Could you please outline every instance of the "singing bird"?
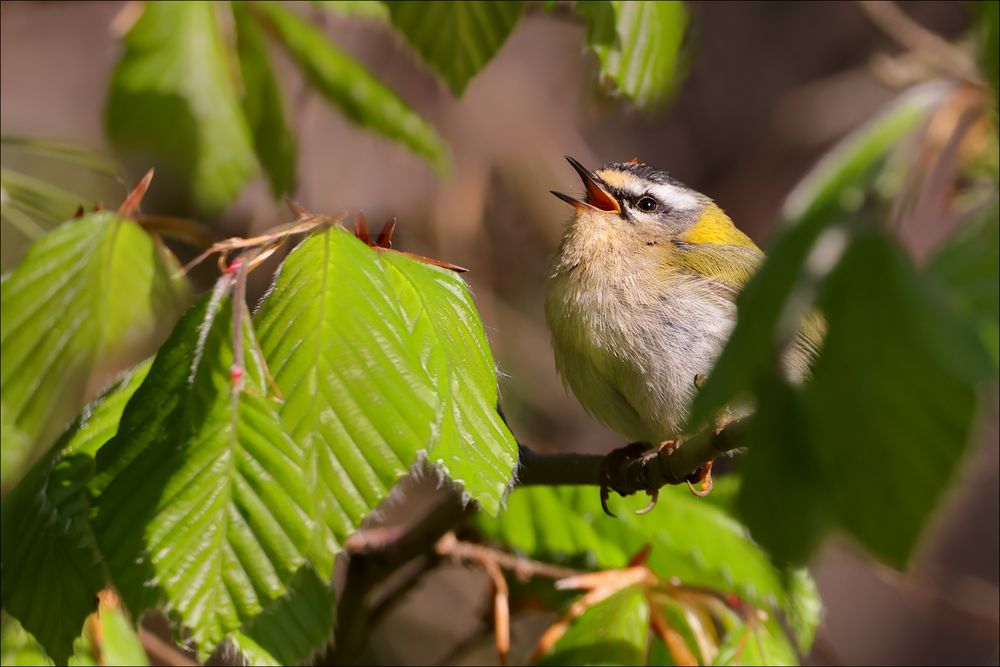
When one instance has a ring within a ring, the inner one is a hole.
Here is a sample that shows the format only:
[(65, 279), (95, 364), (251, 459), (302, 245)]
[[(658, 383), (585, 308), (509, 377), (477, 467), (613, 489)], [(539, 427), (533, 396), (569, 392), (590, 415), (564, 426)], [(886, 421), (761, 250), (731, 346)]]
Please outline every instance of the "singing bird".
[[(579, 199), (557, 192), (552, 193), (574, 208), (549, 273), (545, 308), (558, 372), (589, 413), (631, 441), (653, 446), (676, 442), (684, 426), (688, 408), (700, 382), (707, 377), (735, 325), (735, 298), (760, 265), (765, 255), (709, 197), (678, 182), (667, 173), (637, 161), (609, 164), (593, 172), (566, 156), (583, 181), (585, 196)], [(803, 328), (783, 357), (789, 377), (797, 381), (806, 374), (822, 331), (815, 322)], [(700, 496), (711, 490), (710, 463), (688, 481), (693, 491)], [(602, 504), (606, 507), (607, 488), (602, 484)]]

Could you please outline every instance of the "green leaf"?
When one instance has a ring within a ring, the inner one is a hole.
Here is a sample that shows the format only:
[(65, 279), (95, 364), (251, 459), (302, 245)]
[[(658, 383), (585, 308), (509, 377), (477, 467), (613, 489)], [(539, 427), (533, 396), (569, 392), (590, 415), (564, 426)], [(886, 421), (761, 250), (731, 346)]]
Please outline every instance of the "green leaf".
[(47, 656), (39, 643), (13, 618), (5, 613), (2, 613), (2, 629), (0, 629), (0, 664), (12, 667), (44, 666), (53, 665), (53, 661)]
[(978, 334), (980, 341), (992, 360), (995, 374), (1000, 367), (1000, 287), (1000, 211), (995, 204), (980, 217), (967, 224), (936, 252), (929, 265), (929, 273), (944, 283), (954, 308)]
[(679, 82), (680, 54), (687, 23), (687, 12), (680, 1), (642, 2), (611, 0), (613, 1), (576, 2), (577, 11), (589, 21), (588, 46), (599, 58), (601, 79), (612, 83), (617, 91), (632, 100), (639, 107), (652, 108), (666, 101), (676, 90)]
[[(99, 494), (93, 526), (113, 580), (126, 603), (136, 616), (161, 601), (172, 616), (189, 628), (200, 655), (208, 655), (225, 636), (260, 615), (271, 603), (286, 594), (289, 582), (305, 561), (303, 551), (312, 532), (312, 501), (302, 482), (301, 453), (282, 428), (275, 401), (267, 396), (262, 362), (256, 354), (252, 330), (243, 323), (243, 358), (235, 357), (231, 299), (224, 295), (228, 279), (222, 278), (214, 291), (205, 295), (183, 317), (155, 359), (147, 377), (125, 409), (117, 436), (98, 452)], [(233, 377), (234, 362), (243, 368), (241, 391)]]
[(712, 665), (793, 665), (798, 664), (797, 656), (783, 639), (774, 632), (773, 628), (755, 621), (744, 625), (728, 635), (719, 648), (718, 653), (713, 661)]
[(0, 440), (3, 444), (0, 454), (0, 489), (5, 489), (14, 484), (19, 477), (27, 461), (31, 459), (33, 452), (33, 441), (13, 423), (13, 418), (5, 403), (0, 400)]
[[(823, 353), (803, 397), (810, 430), (806, 444), (814, 447), (814, 457), (821, 462), (840, 524), (876, 554), (897, 567), (904, 566), (929, 515), (947, 485), (969, 442), (977, 404), (976, 384), (990, 375), (990, 362), (970, 334), (943, 308), (896, 244), (882, 233), (859, 233), (823, 289), (821, 304), (830, 322)], [(845, 465), (845, 449), (863, 453), (853, 465)]]
[(573, 622), (565, 634), (537, 664), (542, 665), (637, 665), (646, 664), (646, 657), (649, 628), (649, 608), (642, 590), (637, 587), (628, 587), (596, 605)]
[(517, 445), (496, 411), (497, 391), (494, 365), (478, 314), (465, 284), (454, 273), (415, 261), (395, 252), (377, 253), (340, 228), (334, 228), (306, 240), (286, 258), (269, 297), (255, 316), (264, 355), (284, 396), (282, 418), (293, 438), (303, 447), (308, 465), (304, 484), (318, 499), (319, 532), (311, 553), (320, 576), (329, 578), (334, 557), (344, 540), (390, 491), (396, 482), (422, 456), (439, 467), (489, 513), (496, 513), (515, 465)]
[(292, 192), (294, 188), (296, 161), (296, 151), (295, 142), (284, 116), (281, 92), (268, 61), (266, 44), (249, 10), (239, 1), (231, 4), (234, 13), (237, 35), (238, 53), (243, 85), (243, 107), (253, 135), (254, 146), (259, 160), (268, 176), (273, 196), (279, 198)]
[(635, 496), (618, 500), (617, 519), (603, 515), (596, 487), (523, 487), (510, 494), (507, 510), (495, 519), (479, 516), (478, 525), (487, 535), (535, 558), (578, 563), (578, 556), (585, 555), (589, 567), (621, 568), (647, 544), (652, 546), (647, 563), (662, 578), (676, 577), (685, 584), (699, 585), (734, 594), (759, 608), (770, 609), (777, 605), (789, 619), (799, 644), (807, 650), (819, 619), (817, 595), (813, 583), (804, 569), (783, 573), (771, 566), (767, 554), (750, 539), (745, 528), (716, 506), (692, 496), (686, 489), (672, 487), (661, 489), (659, 504), (651, 513), (640, 517), (630, 513), (645, 504), (647, 499)]
[[(13, 241), (7, 235), (13, 232), (28, 242), (36, 241), (54, 226), (71, 218), (75, 211), (82, 205), (90, 203), (86, 199), (47, 182), (24, 173), (4, 167), (0, 169), (0, 209), (4, 233), (4, 248)], [(16, 262), (5, 260), (5, 266)]]
[(293, 578), (286, 595), (271, 603), (263, 613), (252, 620), (244, 629), (233, 634), (230, 639), (234, 646), (247, 660), (247, 664), (277, 666), (304, 663), (308, 657), (330, 641), (333, 625), (334, 597), (331, 584), (319, 578), (312, 566), (304, 565)]
[(783, 215), (788, 225), (803, 224), (818, 217), (831, 221), (853, 215), (860, 210), (879, 170), (885, 162), (887, 156), (903, 138), (917, 128), (927, 115), (950, 92), (950, 87), (938, 81), (910, 89), (896, 98), (878, 115), (844, 138), (816, 164), (787, 197), (783, 209)]
[(172, 322), (187, 294), (186, 280), (172, 277), (177, 265), (171, 254), (133, 222), (105, 211), (66, 223), (34, 243), (24, 261), (3, 280), (0, 296), (4, 316), (0, 330), (0, 370), (4, 431), (20, 432), (33, 445), (14, 461), (4, 460), (3, 487), (13, 485), (37, 452), (43, 450), (79, 411), (87, 386), (96, 373), (108, 374), (147, 354), (162, 330)]
[(334, 14), (382, 20), (389, 20), (389, 11), (385, 4), (377, 0), (312, 0), (312, 4)]
[(431, 1), (387, 3), (393, 24), (420, 54), (427, 64), (443, 78), (455, 96), (460, 96), (471, 78), (483, 68), (501, 47), (518, 21), (523, 10), (523, 2), (492, 2), (471, 0), (463, 2)]
[(751, 420), (747, 440), (754, 449), (742, 456), (741, 469), (744, 480), (739, 493), (737, 507), (755, 540), (766, 548), (774, 562), (783, 567), (792, 564), (805, 563), (816, 550), (825, 534), (835, 523), (835, 513), (827, 497), (825, 473), (813, 449), (807, 443), (810, 434), (801, 394), (776, 374), (757, 386), (757, 394), (768, 398), (761, 402)]
[(783, 214), (787, 221), (769, 252), (767, 259), (758, 272), (737, 298), (738, 320), (733, 332), (710, 375), (693, 402), (689, 425), (706, 424), (715, 412), (752, 390), (760, 377), (769, 376), (768, 368), (784, 344), (793, 337), (796, 324), (814, 299), (818, 275), (800, 283), (804, 264), (822, 236), (826, 255), (833, 254), (833, 262), (825, 262), (829, 271), (836, 259), (836, 249), (843, 244), (843, 235), (837, 230), (826, 231), (828, 227), (857, 214), (874, 179), (889, 153), (904, 136), (913, 130), (940, 99), (944, 89), (939, 86), (925, 86), (900, 96), (877, 117), (844, 139), (814, 167), (787, 198)]
[(0, 225), (3, 241), (0, 251), (0, 269), (6, 271), (18, 263), (29, 245), (57, 225), (71, 218), (80, 206), (89, 211), (96, 202), (117, 197), (121, 186), (116, 180), (118, 169), (110, 159), (96, 151), (69, 143), (46, 140), (33, 137), (1, 136), (0, 141)]
[(85, 409), (83, 415), (60, 439), (52, 449), (6, 497), (2, 507), (2, 540), (0, 550), (3, 607), (33, 633), (57, 662), (64, 663), (85, 619), (94, 609), (94, 597), (106, 583), (89, 520), (90, 501), (85, 486), (93, 471), (93, 457), (99, 448), (115, 434), (123, 408), (148, 373), (149, 363), (144, 363), (132, 371), (113, 388)]
[(820, 303), (828, 317), (829, 331), (811, 381), (801, 390), (774, 379), (758, 396), (759, 411), (753, 418), (739, 503), (753, 535), (781, 562), (804, 562), (830, 528), (842, 527), (880, 558), (899, 568), (906, 563), (929, 516), (966, 451), (977, 410), (977, 385), (991, 374), (991, 363), (969, 330), (956, 321), (890, 238), (873, 228), (857, 232), (840, 261), (823, 286)]
[(446, 147), (437, 132), (390, 89), (375, 78), (359, 63), (330, 42), (323, 32), (300, 17), (280, 3), (262, 2), (253, 4), (253, 8), (262, 12), (273, 26), (276, 35), (316, 89), (353, 121), (402, 143), (416, 153), (426, 158), (440, 171), (447, 167)]
[(148, 657), (133, 627), (123, 612), (116, 608), (102, 608), (99, 615), (94, 615), (89, 618), (82, 634), (74, 644), (74, 652), (67, 663), (72, 667), (95, 667), (107, 665), (122, 665), (149, 666)]
[(183, 184), (195, 207), (210, 214), (217, 213), (233, 199), (258, 169), (250, 129), (240, 106), (234, 84), (232, 54), (228, 52), (217, 22), (216, 12), (224, 8), (209, 2), (148, 2), (141, 17), (124, 38), (125, 50), (113, 73), (106, 110), (106, 130), (113, 143), (146, 162), (153, 158)]
[(120, 609), (108, 609), (101, 612), (100, 617), (103, 633), (103, 642), (101, 648), (101, 656), (104, 664), (113, 665), (132, 665), (137, 666), (150, 665), (147, 656), (133, 628)]

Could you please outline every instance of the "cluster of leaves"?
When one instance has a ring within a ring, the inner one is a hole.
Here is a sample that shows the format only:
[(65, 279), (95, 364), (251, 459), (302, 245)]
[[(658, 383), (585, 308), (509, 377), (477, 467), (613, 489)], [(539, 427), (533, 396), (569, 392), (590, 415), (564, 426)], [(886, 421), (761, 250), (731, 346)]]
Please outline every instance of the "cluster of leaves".
[(611, 518), (602, 512), (599, 499), (591, 487), (530, 487), (514, 490), (505, 512), (496, 518), (481, 516), (476, 523), (485, 536), (535, 559), (606, 569), (626, 568), (634, 555), (648, 548), (647, 566), (660, 580), (652, 586), (646, 581), (631, 583), (576, 618), (562, 637), (547, 648), (538, 664), (578, 664), (598, 660), (597, 664), (795, 664), (801, 652), (807, 651), (819, 621), (820, 606), (813, 582), (804, 570), (781, 572), (771, 564), (766, 553), (750, 539), (744, 527), (732, 517), (727, 501), (736, 489), (723, 481), (714, 502), (706, 502), (679, 488), (664, 489), (662, 501), (652, 513), (640, 517), (632, 512), (643, 504), (635, 497), (622, 500), (620, 518)]
[[(327, 641), (332, 626), (332, 561), (344, 540), (419, 459), (435, 464), (486, 511), (496, 513), (517, 457), (514, 440), (496, 412), (497, 392), (493, 361), (467, 287), (454, 273), (398, 254), (371, 249), (341, 228), (313, 234), (286, 258), (269, 295), (252, 318), (229, 294), (238, 280), (228, 273), (181, 317), (154, 359), (139, 366), (93, 404), (5, 497), (3, 505), (3, 607), (33, 633), (57, 663), (65, 660), (98, 591), (111, 579), (133, 615), (160, 606), (186, 628), (200, 655), (208, 655), (226, 637), (280, 663), (297, 662)], [(52, 423), (65, 418), (66, 395), (79, 398), (85, 373), (128, 336), (148, 336), (150, 314), (174, 312), (184, 281), (174, 277), (166, 252), (132, 221), (105, 211), (65, 223), (33, 246), (24, 261), (3, 283), (4, 431), (5, 485), (13, 485)], [(8, 431), (35, 447), (9, 448)], [(25, 363), (32, 363), (33, 372), (14, 372)]]
[[(262, 167), (276, 198), (291, 193), (295, 183), (296, 147), (267, 51), (268, 35), (284, 49), (314, 89), (351, 120), (409, 148), (443, 172), (448, 164), (446, 144), (431, 125), (361, 64), (328, 39), (325, 32), (281, 2), (150, 2), (124, 39), (125, 50), (113, 74), (106, 112), (108, 138), (128, 154), (137, 154), (144, 169), (152, 162), (171, 171), (185, 186), (196, 209), (211, 214), (220, 211)], [(499, 50), (523, 14), (523, 2), (316, 2), (318, 12), (348, 13), (390, 23), (457, 96)], [(687, 19), (681, 2), (644, 3), (603, 1), (578, 3), (578, 11), (589, 20), (588, 45), (599, 57), (601, 79), (644, 108), (662, 102), (675, 87), (677, 59)]]

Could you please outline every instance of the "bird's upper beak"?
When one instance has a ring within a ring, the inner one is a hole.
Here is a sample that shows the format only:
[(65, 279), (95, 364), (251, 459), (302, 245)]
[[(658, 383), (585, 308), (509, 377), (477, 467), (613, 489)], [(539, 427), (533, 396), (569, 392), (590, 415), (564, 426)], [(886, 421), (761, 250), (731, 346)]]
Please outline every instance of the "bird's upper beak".
[(568, 203), (578, 210), (598, 210), (617, 214), (621, 212), (621, 208), (618, 202), (608, 191), (599, 178), (572, 157), (565, 156), (567, 160), (580, 176), (586, 189), (588, 201), (582, 201), (560, 192), (552, 191), (553, 195)]

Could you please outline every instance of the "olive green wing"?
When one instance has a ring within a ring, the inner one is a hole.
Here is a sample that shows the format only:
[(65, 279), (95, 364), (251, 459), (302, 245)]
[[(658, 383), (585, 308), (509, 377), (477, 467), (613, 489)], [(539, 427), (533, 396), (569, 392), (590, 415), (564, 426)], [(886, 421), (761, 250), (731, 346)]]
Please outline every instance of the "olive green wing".
[(733, 301), (757, 270), (764, 259), (764, 253), (754, 246), (736, 245), (675, 243), (677, 265), (684, 272), (696, 277), (708, 280), (717, 293)]
[[(764, 253), (754, 246), (736, 245), (676, 243), (678, 264), (685, 273), (709, 280), (717, 293), (733, 302), (766, 258)], [(803, 357), (807, 369), (818, 355), (825, 333), (826, 325), (822, 316), (814, 310), (804, 316), (792, 346), (796, 354)]]

